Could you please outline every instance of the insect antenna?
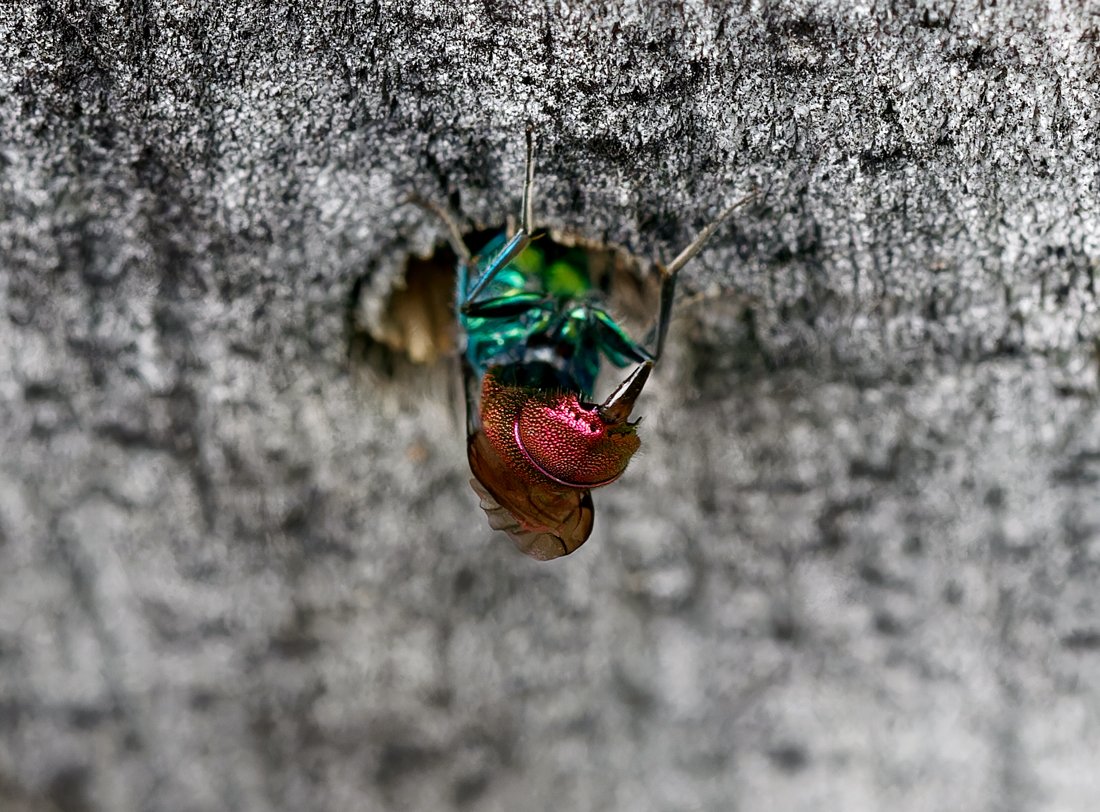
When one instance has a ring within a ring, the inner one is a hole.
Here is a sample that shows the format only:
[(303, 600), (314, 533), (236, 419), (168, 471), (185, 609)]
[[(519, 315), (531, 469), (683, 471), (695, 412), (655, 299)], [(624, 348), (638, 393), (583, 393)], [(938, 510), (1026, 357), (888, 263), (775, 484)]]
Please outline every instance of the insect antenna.
[(533, 232), (533, 196), (535, 143), (534, 132), (534, 125), (529, 123), (526, 130), (526, 159), (525, 178), (523, 194), (521, 229), (530, 236)]
[(733, 211), (750, 202), (758, 195), (758, 189), (727, 206), (716, 218), (703, 229), (699, 233), (691, 243), (681, 251), (679, 255), (664, 268), (663, 275), (674, 275), (699, 252), (721, 224)]
[(656, 341), (650, 356), (656, 361), (662, 354), (670, 322), (677, 275), (684, 265), (696, 255), (723, 222), (732, 212), (756, 198), (758, 190), (754, 189), (751, 193), (735, 201), (722, 210), (716, 218), (710, 222), (674, 260), (666, 266), (656, 263), (661, 276), (658, 320), (647, 336), (647, 343)]

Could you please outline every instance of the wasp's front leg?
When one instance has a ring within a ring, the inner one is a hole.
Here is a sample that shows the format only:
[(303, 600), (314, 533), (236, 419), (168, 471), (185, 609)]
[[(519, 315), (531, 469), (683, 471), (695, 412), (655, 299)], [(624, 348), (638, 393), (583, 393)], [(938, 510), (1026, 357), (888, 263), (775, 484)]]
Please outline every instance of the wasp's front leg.
[(691, 259), (695, 257), (727, 217), (738, 208), (752, 201), (758, 195), (755, 189), (752, 193), (730, 204), (712, 221), (666, 266), (655, 262), (661, 281), (657, 322), (647, 335), (645, 344), (652, 344), (653, 349), (648, 351), (654, 361), (661, 358), (669, 326), (678, 273)]
[(534, 140), (533, 128), (529, 127), (527, 131), (527, 149), (523, 198), (520, 229), (496, 254), (485, 261), (477, 278), (473, 280), (467, 280), (467, 284), (459, 288), (463, 298), (459, 308), (465, 313), (469, 313), (469, 309), (500, 271), (506, 267), (525, 250), (534, 238), (533, 214)]

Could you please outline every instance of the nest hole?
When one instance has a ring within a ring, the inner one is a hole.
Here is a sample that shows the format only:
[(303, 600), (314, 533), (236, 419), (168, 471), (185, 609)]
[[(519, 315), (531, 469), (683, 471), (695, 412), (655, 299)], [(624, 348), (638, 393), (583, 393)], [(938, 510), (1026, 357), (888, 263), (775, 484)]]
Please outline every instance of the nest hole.
[[(349, 358), (354, 366), (364, 366), (390, 379), (456, 356), (459, 340), (455, 306), (457, 256), (445, 242), (428, 257), (409, 255), (402, 274), (390, 290), (377, 318), (368, 318), (364, 298), (367, 290), (366, 277), (358, 280), (351, 294)], [(636, 336), (641, 337), (656, 317), (660, 286), (656, 273), (647, 272), (649, 264), (620, 247), (597, 242), (566, 233), (546, 232), (528, 250), (542, 250), (547, 264), (562, 260), (583, 264), (594, 286), (605, 296), (610, 311)], [(475, 256), (504, 229), (475, 230), (462, 234), (466, 245)]]

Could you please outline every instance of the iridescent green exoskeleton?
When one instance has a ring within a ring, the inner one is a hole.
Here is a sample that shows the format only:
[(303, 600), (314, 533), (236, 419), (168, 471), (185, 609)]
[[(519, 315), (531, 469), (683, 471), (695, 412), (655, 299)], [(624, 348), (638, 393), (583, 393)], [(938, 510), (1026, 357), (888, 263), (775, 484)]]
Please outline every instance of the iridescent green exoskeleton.
[[(473, 257), (452, 217), (437, 204), (422, 202), (443, 220), (458, 259), (456, 309), (465, 344), (462, 361), (467, 413), (468, 457), (473, 477), (471, 483), (493, 528), (505, 531), (522, 551), (543, 561), (572, 553), (590, 536), (594, 517), (591, 489), (609, 484), (621, 475), (640, 443), (630, 413), (665, 345), (678, 272), (702, 247), (723, 220), (749, 196), (727, 207), (668, 266), (653, 262), (661, 281), (657, 320), (644, 341), (637, 341), (606, 311), (601, 292), (594, 286), (581, 252), (550, 262), (539, 248), (533, 222), (534, 137), (531, 128), (527, 134), (527, 160), (520, 228), (515, 234), (501, 234)], [(603, 403), (593, 402), (593, 389), (603, 359), (618, 367), (637, 366)]]

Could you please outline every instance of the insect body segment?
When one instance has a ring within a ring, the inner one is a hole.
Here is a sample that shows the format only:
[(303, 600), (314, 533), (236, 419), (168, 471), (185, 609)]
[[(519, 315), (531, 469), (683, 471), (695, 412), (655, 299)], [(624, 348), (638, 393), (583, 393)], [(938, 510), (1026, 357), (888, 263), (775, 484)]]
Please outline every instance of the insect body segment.
[[(590, 489), (607, 485), (620, 477), (641, 443), (630, 415), (662, 348), (670, 316), (676, 273), (700, 248), (716, 227), (738, 204), (729, 207), (666, 268), (657, 265), (662, 277), (661, 298), (651, 349), (635, 341), (604, 308), (601, 292), (593, 286), (584, 252), (575, 251), (551, 260), (539, 247), (532, 223), (533, 134), (529, 131), (521, 228), (514, 235), (500, 234), (475, 258), (464, 244), (458, 227), (445, 211), (432, 203), (424, 203), (445, 221), (458, 261), (457, 317), (466, 342), (462, 361), (467, 408), (467, 448), (473, 486), (493, 528), (506, 532), (523, 552), (543, 560), (570, 554), (588, 539), (595, 519)], [(639, 365), (603, 403), (592, 403), (593, 388), (603, 359), (618, 367)]]
[[(470, 483), (478, 494), (494, 528), (505, 530), (522, 551), (543, 560), (568, 554), (581, 545), (591, 533), (594, 515), (590, 489), (608, 484), (620, 476), (639, 444), (634, 424), (627, 420), (641, 385), (624, 395), (621, 388), (600, 407), (583, 403), (576, 392), (530, 384), (541, 376), (548, 384), (557, 378), (556, 370), (537, 361), (526, 368), (493, 367), (484, 375), (480, 395), (479, 423), (468, 437), (468, 457), (474, 477)], [(630, 380), (647, 377), (651, 364), (646, 364)], [(518, 383), (514, 376), (518, 370), (527, 377), (525, 383)]]
[[(602, 355), (618, 367), (652, 360), (652, 356), (628, 336), (603, 307), (601, 293), (593, 286), (583, 251), (568, 251), (563, 258), (550, 261), (535, 242), (509, 264), (496, 272), (490, 283), (476, 286), (481, 290), (475, 300), (463, 295), (461, 271), (460, 280), (458, 319), (466, 338), (466, 359), (478, 377), (484, 376), (490, 367), (539, 359), (562, 368), (561, 386), (578, 388), (587, 398), (593, 390)], [(494, 252), (505, 250), (505, 235), (498, 236), (482, 252), (489, 260), (473, 260), (481, 279), (493, 263)]]
[(635, 427), (624, 419), (605, 419), (596, 407), (586, 406), (574, 392), (550, 391), (504, 385), (492, 371), (484, 378), (481, 410), (485, 433), (495, 448), (508, 457), (518, 475), (533, 485), (545, 485), (547, 480), (555, 484), (575, 488), (591, 488), (609, 484), (620, 476), (639, 444)]

